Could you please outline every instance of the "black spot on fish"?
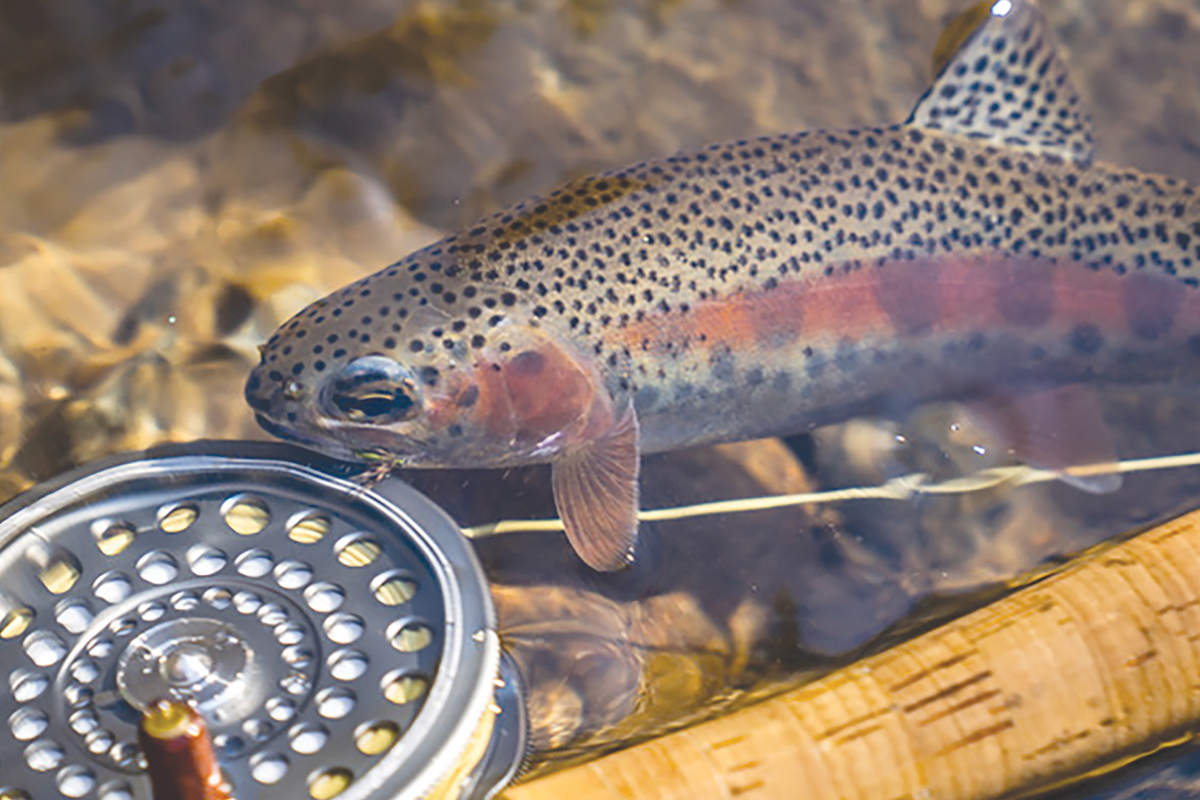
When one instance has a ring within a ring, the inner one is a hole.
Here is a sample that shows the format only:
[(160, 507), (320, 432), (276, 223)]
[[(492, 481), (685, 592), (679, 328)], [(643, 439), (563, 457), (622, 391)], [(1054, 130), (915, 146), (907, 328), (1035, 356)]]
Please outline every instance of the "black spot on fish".
[(421, 368), (419, 373), (422, 381), (429, 386), (436, 386), (440, 375), (439, 370), (431, 366), (426, 366)]

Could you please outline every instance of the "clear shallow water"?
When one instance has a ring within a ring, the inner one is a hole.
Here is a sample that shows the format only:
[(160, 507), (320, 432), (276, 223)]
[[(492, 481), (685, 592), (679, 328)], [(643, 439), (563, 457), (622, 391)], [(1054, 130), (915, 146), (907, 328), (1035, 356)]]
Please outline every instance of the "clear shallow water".
[[(383, 265), (469, 219), (576, 175), (701, 143), (781, 130), (901, 121), (928, 80), (928, 54), (952, 5), (939, 2), (747, 2), (412, 3), (399, 14), (384, 3), (213, 8), (180, 2), (113, 9), (80, 1), (0, 11), (0, 362), (0, 465), (5, 495), (93, 457), (167, 440), (260, 436), (240, 396), (257, 344), (304, 303)], [(639, 563), (627, 574), (602, 578), (584, 569), (555, 534), (513, 534), (480, 542), (508, 638), (530, 684), (536, 743), (549, 757), (568, 757), (666, 727), (830, 666), (936, 593), (964, 593), (1008, 578), (1041, 561), (1193, 504), (1200, 477), (1182, 472), (1129, 477), (1122, 492), (1095, 498), (1058, 484), (916, 502), (872, 501), (648, 525)], [(1047, 10), (1066, 46), (1075, 81), (1093, 110), (1102, 159), (1200, 181), (1200, 10), (1185, 1), (1121, 2), (1058, 3)], [(655, 457), (646, 464), (644, 506), (661, 507), (733, 497), (867, 484), (915, 470), (954, 471), (935, 423), (897, 421), (920, 448), (887, 446), (892, 424), (866, 421), (790, 441)], [(465, 524), (552, 514), (545, 470), (506, 473), (431, 473), (408, 475)], [(1123, 457), (1139, 457), (1200, 447), (1186, 386), (1104, 392), (1102, 403)]]

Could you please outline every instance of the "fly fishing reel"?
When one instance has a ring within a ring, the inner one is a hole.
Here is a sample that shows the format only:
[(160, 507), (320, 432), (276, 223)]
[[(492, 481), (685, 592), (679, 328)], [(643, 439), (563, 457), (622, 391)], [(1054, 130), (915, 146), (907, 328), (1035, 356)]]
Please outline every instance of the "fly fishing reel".
[(205, 719), (225, 781), (237, 799), (392, 800), (423, 797), (490, 797), (514, 775), (525, 749), (524, 712), (512, 669), (501, 654), (486, 580), (458, 526), (429, 500), (395, 479), (369, 491), (335, 474), (333, 465), (308, 452), (279, 445), (209, 443), (126, 456), (76, 471), (20, 496), (0, 511), (0, 673), (0, 800), (80, 799), (151, 800), (145, 756), (138, 747), (137, 726), (147, 708), (163, 697), (186, 703)]

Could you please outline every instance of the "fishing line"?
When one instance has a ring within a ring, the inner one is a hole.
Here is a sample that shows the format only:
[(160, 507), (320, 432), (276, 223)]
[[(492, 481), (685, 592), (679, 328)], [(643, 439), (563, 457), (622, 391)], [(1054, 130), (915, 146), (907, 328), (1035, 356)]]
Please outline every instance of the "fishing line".
[[(920, 495), (940, 495), (963, 494), (1001, 486), (1014, 487), (1057, 480), (1065, 475), (1082, 477), (1173, 469), (1200, 465), (1200, 452), (1180, 454), (1050, 470), (1021, 465), (990, 468), (962, 477), (931, 483), (926, 473), (913, 473), (897, 477), (875, 486), (851, 487), (834, 490), (738, 499), (640, 511), (637, 518), (642, 522), (673, 520), (715, 515), (766, 510), (800, 505), (874, 499), (891, 500), (907, 500)], [(564, 529), (561, 519), (505, 520), (462, 529), (469, 538), (478, 538), (518, 531), (560, 531)]]

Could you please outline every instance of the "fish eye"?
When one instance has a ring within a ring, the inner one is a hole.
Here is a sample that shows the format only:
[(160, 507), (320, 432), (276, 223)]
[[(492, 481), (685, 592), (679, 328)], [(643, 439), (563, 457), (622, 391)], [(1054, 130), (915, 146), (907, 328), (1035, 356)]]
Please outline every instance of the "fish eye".
[(327, 382), (322, 397), (322, 405), (329, 415), (343, 420), (384, 424), (406, 420), (418, 412), (417, 389), (411, 372), (404, 366), (384, 356), (372, 355), (352, 360)]

